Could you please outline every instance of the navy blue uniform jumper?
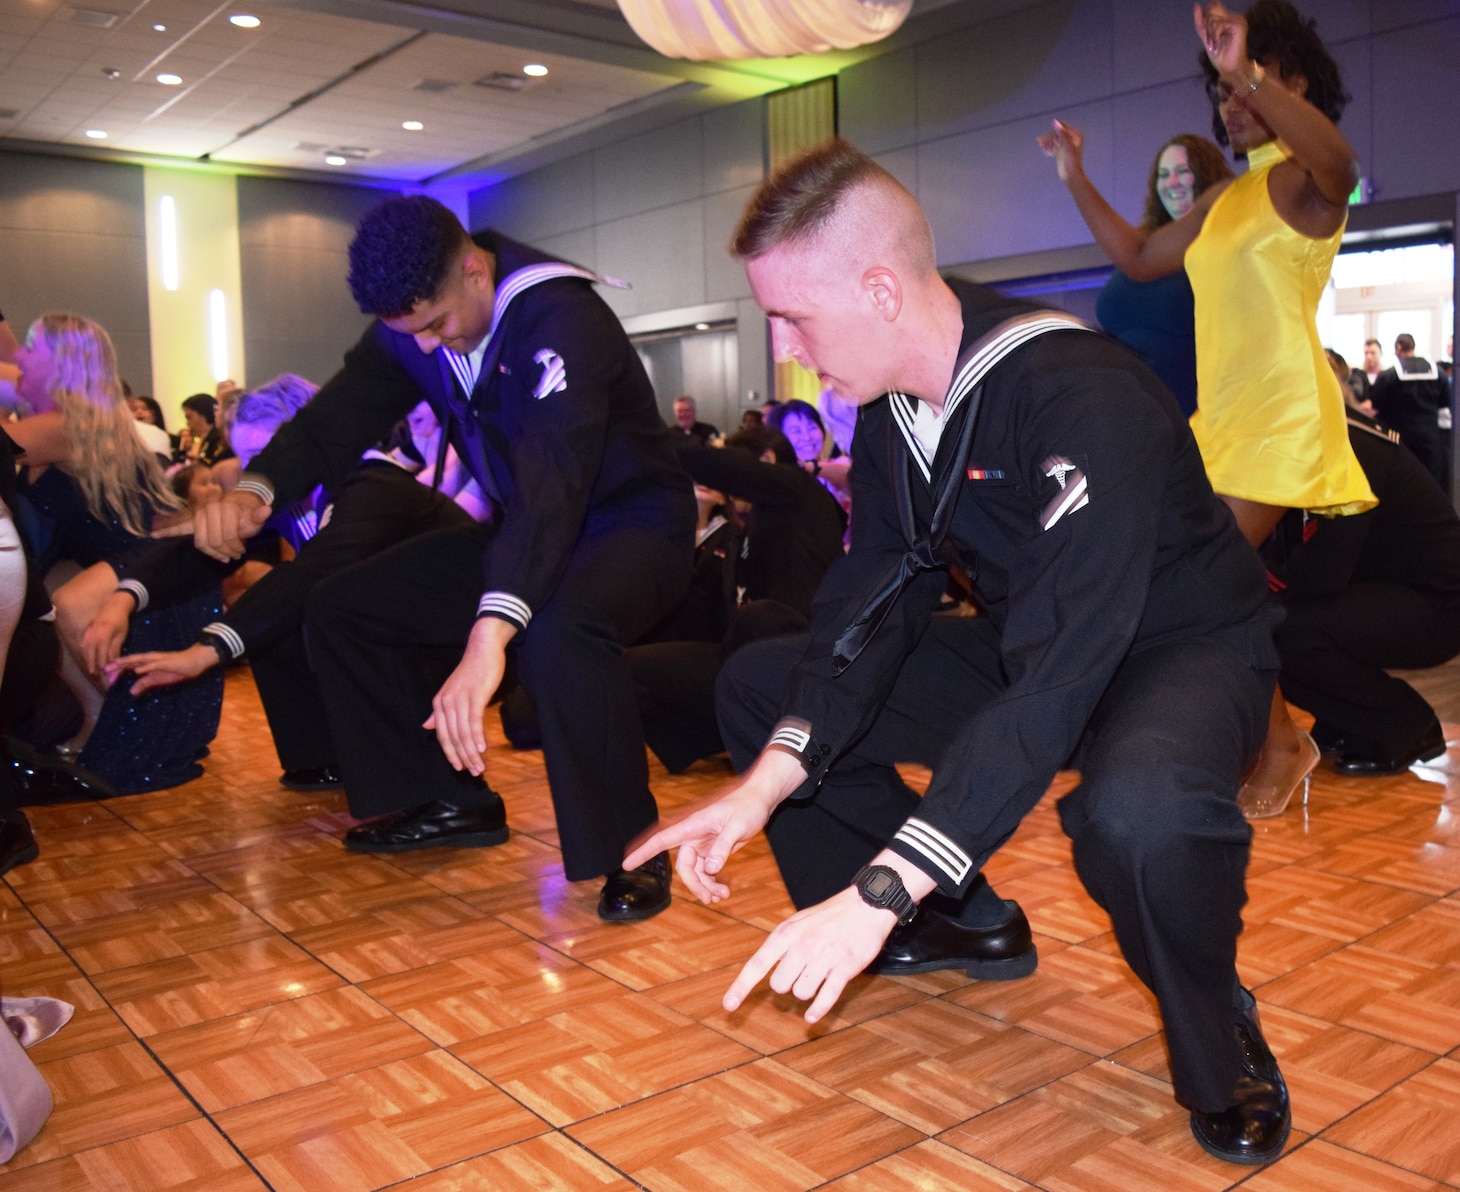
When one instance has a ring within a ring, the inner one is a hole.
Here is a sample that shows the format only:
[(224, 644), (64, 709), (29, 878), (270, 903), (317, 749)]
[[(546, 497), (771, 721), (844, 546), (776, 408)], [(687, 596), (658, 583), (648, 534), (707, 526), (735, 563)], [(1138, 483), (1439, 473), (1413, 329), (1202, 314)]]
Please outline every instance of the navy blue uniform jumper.
[(465, 359), (443, 349), (425, 354), (412, 338), (375, 321), (346, 356), (344, 367), (259, 455), (242, 481), (281, 503), (337, 478), (424, 397), (494, 508), (490, 523), (424, 535), (333, 576), (315, 588), (306, 624), (311, 656), (325, 699), (352, 814), (369, 818), (439, 800), (478, 808), (496, 799), (479, 778), (451, 770), (434, 736), (421, 728), (436, 690), (457, 664), (475, 618), (490, 615), (513, 622), (519, 674), (541, 711), (546, 762), (569, 880), (584, 880), (618, 869), (626, 843), (656, 818), (632, 686), (622, 649), (664, 617), (685, 591), (691, 567), (695, 514), (692, 487), (677, 465), (650, 383), (617, 318), (592, 288), (593, 275), (487, 231), (473, 239), (495, 257), (496, 303), (482, 373), (465, 393)]
[[(770, 741), (796, 751), (809, 777), (767, 825), (769, 838), (798, 907), (829, 897), (882, 847), (889, 847), (936, 879), (941, 895), (969, 907), (990, 896), (979, 869), (1044, 795), (1058, 769), (1073, 763), (1083, 781), (1059, 806), (1078, 872), (1090, 893), (1111, 915), (1125, 958), (1161, 1003), (1178, 1097), (1194, 1108), (1212, 1112), (1229, 1106), (1241, 1066), (1235, 1033), (1236, 949), (1251, 832), (1235, 802), (1243, 767), (1264, 739), (1276, 664), (1263, 568), (1210, 486), (1184, 416), (1153, 373), (1115, 342), (1088, 331), (1065, 329), (1017, 347), (984, 381), (971, 444), (960, 475), (949, 475), (971, 399), (951, 409), (931, 461), (912, 432), (915, 403), (895, 392), (861, 409), (854, 442), (852, 542), (819, 589), (810, 638), (751, 645), (727, 661), (717, 698), (723, 737), (740, 767)], [(838, 662), (838, 641), (917, 535), (926, 534), (945, 483), (958, 487), (943, 555), (972, 575), (979, 617), (933, 616), (947, 577), (941, 569), (922, 570), (901, 593), (878, 630), (848, 666)], [(964, 315), (960, 361), (983, 335), (1030, 308), (977, 286), (952, 281)], [(922, 762), (935, 770), (927, 795), (919, 800), (896, 775), (896, 762)]]

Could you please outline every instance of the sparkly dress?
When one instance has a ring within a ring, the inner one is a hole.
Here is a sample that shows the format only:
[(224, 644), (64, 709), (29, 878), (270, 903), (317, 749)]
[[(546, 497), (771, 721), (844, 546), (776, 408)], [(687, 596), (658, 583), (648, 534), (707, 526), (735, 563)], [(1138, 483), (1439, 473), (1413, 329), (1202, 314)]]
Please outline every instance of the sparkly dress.
[[(78, 761), (107, 780), (119, 795), (170, 787), (202, 775), (199, 760), (216, 734), (221, 714), (223, 679), (221, 668), (214, 668), (197, 679), (131, 696), (128, 676), (107, 692), (98, 721)], [(113, 516), (104, 521), (91, 514), (75, 479), (52, 466), (31, 482), (21, 481), (21, 501), (43, 570), (66, 558), (86, 567), (103, 561), (114, 565), (155, 547), (155, 542), (129, 534)], [(195, 642), (202, 627), (221, 615), (221, 593), (215, 588), (188, 601), (134, 616), (121, 653), (180, 650)]]
[(1213, 489), (1221, 495), (1332, 516), (1362, 512), (1378, 504), (1349, 442), (1343, 397), (1317, 334), (1316, 311), (1342, 236), (1342, 227), (1327, 239), (1313, 240), (1288, 226), (1275, 209), (1268, 192), (1268, 174), (1287, 154), (1275, 141), (1249, 151), (1249, 171), (1234, 181), (1213, 205), (1184, 260), (1195, 298), (1198, 404), (1191, 422)]

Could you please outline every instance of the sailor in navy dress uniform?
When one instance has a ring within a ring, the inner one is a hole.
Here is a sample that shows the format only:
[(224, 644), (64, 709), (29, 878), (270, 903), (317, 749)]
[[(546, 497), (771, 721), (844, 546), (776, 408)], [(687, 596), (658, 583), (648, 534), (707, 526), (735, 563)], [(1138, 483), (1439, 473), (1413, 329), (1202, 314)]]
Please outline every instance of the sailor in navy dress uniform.
[[(1082, 883), (1110, 916), (1124, 957), (1160, 1003), (1177, 1097), (1190, 1108), (1196, 1141), (1225, 1160), (1257, 1164), (1279, 1154), (1291, 1123), (1286, 1090), (1235, 967), (1251, 831), (1235, 802), (1245, 764), (1261, 748), (1278, 664), (1262, 567), (1207, 481), (1195, 442), (1177, 405), (1152, 372), (1112, 340), (974, 285), (938, 277), (930, 231), (914, 199), (881, 168), (845, 142), (832, 142), (784, 168), (753, 198), (734, 241), (781, 358), (795, 358), (861, 405), (854, 445), (852, 543), (819, 589), (810, 637), (753, 643), (730, 658), (721, 672), (718, 703), (722, 734), (742, 778), (714, 803), (657, 832), (625, 860), (678, 844), (678, 872), (708, 902), (730, 894), (718, 875), (735, 845), (763, 826), (799, 913), (779, 926), (729, 988), (724, 1005), (735, 1010), (761, 978), (812, 1002), (807, 1020), (824, 1016), (856, 970), (911, 972), (964, 966), (960, 929), (990, 920), (990, 892), (979, 871), (1069, 763), (1083, 780), (1058, 806)], [(952, 564), (972, 575), (980, 616), (933, 616)], [(920, 800), (893, 768), (903, 761), (932, 766), (933, 782)]]
[[(490, 523), (424, 535), (327, 579), (314, 592), (306, 622), (310, 653), (326, 702), (352, 815), (382, 818), (350, 830), (345, 845), (358, 851), (400, 851), (437, 845), (484, 846), (507, 839), (502, 803), (483, 782), (481, 710), (500, 680), (506, 640), (511, 637), (519, 672), (541, 713), (545, 759), (569, 881), (610, 875), (599, 910), (607, 918), (644, 918), (669, 902), (666, 862), (639, 876), (618, 870), (626, 843), (656, 819), (631, 677), (621, 651), (669, 612), (689, 584), (695, 520), (693, 488), (678, 466), (645, 371), (615, 316), (592, 288), (597, 276), (488, 231), (469, 239), (441, 204), (417, 196), (388, 200), (365, 217), (351, 246), (351, 285), (363, 310), (380, 315), (346, 356), (343, 368), (256, 458), (235, 491), (277, 504), (341, 475), (424, 396), (495, 511)], [(214, 505), (201, 515), (196, 540), (204, 550), (228, 553), (237, 512)], [(448, 264), (416, 283), (421, 258), (445, 252)]]

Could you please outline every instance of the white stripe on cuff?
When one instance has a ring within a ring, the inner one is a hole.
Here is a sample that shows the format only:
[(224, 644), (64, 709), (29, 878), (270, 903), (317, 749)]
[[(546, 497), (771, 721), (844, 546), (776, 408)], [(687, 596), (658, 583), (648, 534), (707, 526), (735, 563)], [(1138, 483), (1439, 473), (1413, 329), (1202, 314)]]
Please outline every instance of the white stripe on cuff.
[(201, 632), (214, 636), (220, 639), (230, 651), (231, 657), (226, 661), (234, 661), (243, 656), (246, 650), (243, 640), (236, 630), (226, 623), (221, 621), (205, 625)]
[(267, 479), (260, 474), (248, 473), (243, 473), (235, 485), (235, 490), (245, 492), (257, 497), (265, 504), (270, 506), (274, 504), (275, 495), (273, 487)]
[(496, 591), (486, 593), (481, 597), (478, 608), (478, 615), (491, 614), (505, 618), (526, 628), (532, 617), (532, 611), (525, 601), (508, 593)]
[(132, 595), (136, 603), (136, 612), (143, 612), (149, 605), (149, 593), (145, 586), (140, 581), (130, 578), (119, 580), (117, 587), (117, 591), (125, 591)]
[(798, 753), (804, 753), (810, 741), (810, 735), (809, 731), (788, 726), (784, 726), (777, 729), (769, 740), (768, 745), (782, 745)]
[(894, 838), (909, 846), (926, 857), (957, 883), (961, 883), (972, 867), (972, 858), (960, 847), (944, 834), (923, 821), (914, 817), (908, 819)]

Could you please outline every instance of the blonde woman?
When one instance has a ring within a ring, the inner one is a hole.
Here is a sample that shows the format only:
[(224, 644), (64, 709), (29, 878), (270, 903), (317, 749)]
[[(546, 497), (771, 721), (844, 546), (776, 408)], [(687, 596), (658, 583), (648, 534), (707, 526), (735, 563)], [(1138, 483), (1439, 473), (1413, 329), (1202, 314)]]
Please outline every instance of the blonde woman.
[(157, 516), (182, 510), (154, 454), (143, 445), (119, 381), (113, 344), (103, 327), (77, 314), (49, 313), (34, 322), (15, 357), (21, 373), (16, 389), (22, 419), (7, 428), (25, 466), (19, 490), (35, 511), (40, 532), (32, 545), (56, 606), (58, 631), (65, 646), (61, 674), (81, 703), (86, 722), (71, 745), (79, 751), (100, 713), (103, 695), (98, 676), (88, 676), (77, 661), (79, 635), (117, 581), (112, 564), (149, 547), (149, 533)]

